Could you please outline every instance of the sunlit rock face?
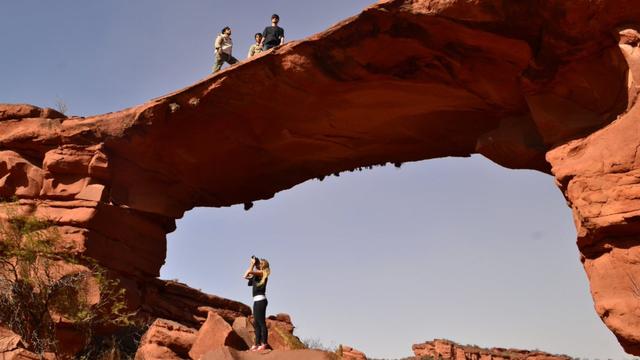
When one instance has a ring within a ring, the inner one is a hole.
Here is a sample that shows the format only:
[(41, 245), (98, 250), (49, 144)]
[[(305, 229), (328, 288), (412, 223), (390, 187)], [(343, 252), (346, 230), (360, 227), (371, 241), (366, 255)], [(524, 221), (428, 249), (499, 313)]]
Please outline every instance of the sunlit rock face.
[(571, 356), (551, 354), (538, 350), (525, 350), (509, 348), (483, 348), (473, 345), (461, 345), (449, 340), (443, 339), (435, 339), (435, 340), (413, 345), (412, 349), (415, 355), (415, 359), (429, 358), (447, 360), (572, 360)]
[(629, 63), (628, 82), (629, 107), (613, 123), (586, 137), (569, 142), (550, 151), (546, 157), (553, 166), (553, 172), (572, 208), (578, 235), (578, 245), (581, 251), (583, 263), (589, 278), (597, 312), (610, 329), (614, 332), (626, 350), (635, 354), (640, 353), (640, 313), (637, 305), (640, 300), (640, 244), (638, 236), (640, 231), (640, 155), (637, 151), (640, 146), (640, 107), (636, 100), (640, 89), (640, 51), (638, 47), (640, 36), (636, 31), (627, 29), (621, 32), (621, 50)]
[[(166, 255), (166, 234), (175, 229), (175, 220), (195, 206), (222, 207), (270, 198), (276, 193), (313, 178), (374, 165), (480, 153), (505, 167), (535, 169), (554, 175), (574, 212), (580, 249), (598, 313), (628, 351), (640, 355), (640, 314), (634, 305), (638, 299), (638, 225), (637, 124), (638, 38), (634, 24), (640, 20), (640, 7), (631, 0), (534, 0), (512, 1), (484, 0), (385, 0), (313, 37), (290, 43), (207, 78), (191, 86), (136, 107), (88, 118), (69, 117), (52, 110), (26, 105), (0, 105), (0, 197), (18, 199), (17, 209), (54, 220), (70, 249), (96, 258), (124, 280), (132, 305), (159, 316), (184, 323), (193, 322), (196, 308), (207, 305), (240, 316), (250, 311), (239, 303), (215, 297), (203, 297), (178, 286), (155, 281)], [(161, 300), (171, 295), (179, 305)]]

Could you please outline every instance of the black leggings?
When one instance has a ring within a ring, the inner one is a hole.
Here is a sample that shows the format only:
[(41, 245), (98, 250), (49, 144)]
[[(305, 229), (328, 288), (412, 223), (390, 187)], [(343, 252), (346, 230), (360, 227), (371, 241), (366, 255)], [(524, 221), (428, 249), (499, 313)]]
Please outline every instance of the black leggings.
[(266, 323), (266, 308), (268, 304), (267, 298), (259, 301), (255, 301), (253, 305), (254, 324), (255, 334), (255, 344), (258, 345), (267, 344), (268, 336), (268, 331)]

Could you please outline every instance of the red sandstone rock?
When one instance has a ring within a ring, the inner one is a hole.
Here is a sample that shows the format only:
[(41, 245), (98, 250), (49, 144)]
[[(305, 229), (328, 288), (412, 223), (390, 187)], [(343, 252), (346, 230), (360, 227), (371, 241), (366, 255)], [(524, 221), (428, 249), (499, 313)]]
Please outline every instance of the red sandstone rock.
[(0, 327), (0, 353), (3, 353), (11, 351), (21, 347), (24, 347), (25, 345), (21, 337), (10, 330), (4, 327)]
[(213, 295), (206, 294), (178, 282), (172, 281), (155, 280), (147, 282), (143, 288), (142, 295), (144, 304), (142, 310), (151, 315), (159, 315), (196, 328), (200, 327), (202, 323), (197, 315), (203, 312), (215, 312), (224, 318), (227, 322), (232, 323), (236, 317), (247, 316), (251, 313), (251, 309), (247, 306), (241, 303)]
[(213, 308), (209, 306), (200, 306), (196, 309), (199, 313), (204, 314), (204, 317), (198, 317), (203, 320), (200, 322), (204, 322), (209, 312), (213, 312), (217, 314), (227, 321), (228, 323), (233, 324), (237, 318), (245, 316), (245, 313), (240, 312), (223, 308)]
[(48, 108), (41, 108), (26, 104), (0, 104), (0, 121), (7, 120), (11, 120), (27, 118), (48, 118), (52, 119), (57, 118), (66, 118), (65, 115), (55, 110)]
[(134, 360), (182, 360), (186, 358), (179, 356), (169, 348), (152, 343), (141, 346), (137, 351)]
[(268, 316), (268, 319), (278, 321), (284, 323), (289, 324), (292, 326), (293, 326), (290, 315), (285, 313), (279, 313), (275, 315)]
[(200, 360), (302, 360), (335, 360), (335, 354), (330, 353), (318, 350), (275, 350), (268, 352), (258, 353), (254, 352), (240, 351), (227, 347), (222, 347), (205, 354)]
[(95, 148), (71, 145), (64, 145), (47, 152), (43, 161), (43, 169), (48, 172), (53, 173), (69, 175), (69, 174), (84, 175), (88, 175), (88, 166), (95, 154)]
[(640, 160), (637, 149), (640, 136), (640, 106), (637, 101), (640, 90), (640, 56), (638, 50), (640, 35), (637, 31), (628, 29), (621, 32), (621, 48), (630, 66), (628, 77), (630, 91), (628, 109), (612, 124), (588, 136), (555, 148), (547, 154), (547, 159), (553, 166), (553, 174), (572, 207), (578, 235), (578, 243), (582, 256), (582, 260), (589, 279), (596, 310), (604, 322), (616, 335), (627, 352), (640, 355), (640, 315), (636, 310), (640, 292), (640, 265), (635, 260), (640, 252), (639, 224), (640, 212)]
[(226, 346), (241, 350), (247, 350), (246, 343), (235, 333), (230, 325), (220, 316), (213, 312), (209, 312), (207, 319), (199, 330), (194, 344), (189, 352), (191, 359), (197, 360), (201, 359), (204, 354), (210, 351)]
[(440, 339), (436, 340), (414, 345), (412, 348), (417, 359), (423, 357), (446, 360), (505, 360), (509, 359), (514, 360), (571, 360), (571, 357), (564, 355), (555, 355), (546, 353), (539, 351), (531, 351), (516, 349), (494, 348), (489, 349), (466, 345), (460, 345), (448, 340)]
[(135, 356), (135, 360), (159, 360), (163, 359), (170, 360), (187, 358), (188, 354), (196, 339), (197, 330), (193, 329), (172, 321), (163, 319), (157, 319), (149, 328), (141, 340), (139, 348)]
[[(267, 342), (270, 348), (274, 350), (292, 350), (304, 348), (304, 344), (293, 333), (295, 328), (291, 322), (289, 314), (276, 314), (268, 317), (267, 321), (268, 333), (268, 338)], [(249, 347), (255, 344), (255, 336), (253, 322), (253, 318), (239, 317), (234, 319), (232, 327), (236, 335), (243, 340), (244, 344)]]
[[(281, 313), (276, 315), (272, 315), (267, 318), (267, 326), (269, 330), (267, 343), (271, 349), (278, 350), (291, 350), (300, 349), (305, 347), (299, 338), (293, 335), (294, 327), (288, 314)], [(247, 348), (255, 344), (255, 338), (253, 322), (253, 317), (238, 317), (232, 320), (232, 327), (236, 335), (241, 339)], [(235, 348), (238, 349), (237, 345)]]
[(233, 321), (232, 326), (233, 331), (242, 339), (247, 348), (249, 348), (255, 344), (255, 334), (253, 325), (249, 318), (245, 317), (238, 317)]
[[(129, 282), (132, 300), (143, 312), (192, 324), (200, 321), (197, 309), (211, 301), (192, 294), (172, 294), (154, 281), (165, 258), (167, 233), (175, 229), (175, 220), (195, 206), (227, 206), (265, 199), (306, 180), (365, 166), (480, 153), (503, 166), (552, 171), (574, 211), (580, 249), (598, 313), (628, 352), (640, 355), (640, 316), (633, 310), (640, 271), (634, 257), (640, 250), (637, 168), (637, 104), (640, 69), (638, 27), (640, 9), (634, 0), (518, 1), (476, 0), (385, 0), (309, 39), (292, 42), (257, 58), (208, 77), (197, 84), (133, 108), (88, 118), (67, 118), (57, 112), (28, 105), (0, 105), (0, 196), (18, 196), (21, 210), (45, 217), (64, 228), (75, 251), (89, 253)], [(287, 102), (262, 104), (259, 114), (240, 101), (268, 90)], [(243, 313), (225, 306), (212, 307)], [(253, 86), (244, 86), (249, 78)]]
[(15, 152), (11, 151), (0, 151), (0, 198), (9, 199), (13, 197), (33, 198), (39, 196), (44, 180), (44, 171), (31, 163)]
[[(276, 350), (291, 350), (300, 349), (304, 347), (300, 339), (293, 334), (294, 327), (288, 315), (285, 314), (277, 314), (286, 321), (275, 320), (279, 317), (269, 317), (266, 322), (268, 329), (268, 338), (267, 342), (270, 348)], [(285, 315), (285, 317), (281, 316)]]
[(55, 360), (56, 358), (55, 354), (50, 353), (46, 353), (41, 356), (31, 352), (26, 349), (27, 344), (25, 344), (20, 336), (8, 329), (0, 326), (0, 358), (3, 360)]
[(367, 360), (367, 359), (366, 355), (362, 352), (351, 347), (343, 345), (340, 346), (340, 347), (343, 360)]

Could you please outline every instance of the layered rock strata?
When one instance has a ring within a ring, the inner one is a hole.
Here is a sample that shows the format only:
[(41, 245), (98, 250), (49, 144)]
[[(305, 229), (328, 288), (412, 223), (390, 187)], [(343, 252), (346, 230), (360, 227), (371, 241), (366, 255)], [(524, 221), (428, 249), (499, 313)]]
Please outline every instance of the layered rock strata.
[[(68, 117), (54, 111), (26, 105), (0, 105), (0, 196), (16, 199), (17, 210), (54, 220), (70, 249), (94, 257), (120, 277), (128, 290), (131, 307), (184, 323), (205, 321), (197, 309), (206, 305), (224, 310), (230, 318), (250, 311), (238, 303), (217, 298), (203, 298), (185, 290), (176, 296), (156, 279), (166, 256), (166, 234), (175, 229), (175, 220), (195, 206), (250, 205), (307, 180), (374, 165), (480, 153), (503, 166), (552, 172), (574, 211), (580, 249), (598, 313), (629, 353), (640, 354), (640, 313), (636, 311), (638, 267), (637, 136), (638, 23), (640, 10), (633, 0), (519, 1), (475, 0), (385, 0), (309, 39), (290, 43), (207, 78), (187, 88), (130, 109), (88, 118)], [(276, 102), (259, 94), (278, 93)]]
[(417, 359), (422, 359), (426, 358), (446, 360), (571, 360), (571, 357), (564, 355), (555, 355), (539, 351), (532, 351), (516, 349), (496, 348), (481, 348), (476, 346), (464, 345), (460, 345), (448, 340), (440, 339), (436, 340), (414, 345), (412, 348)]

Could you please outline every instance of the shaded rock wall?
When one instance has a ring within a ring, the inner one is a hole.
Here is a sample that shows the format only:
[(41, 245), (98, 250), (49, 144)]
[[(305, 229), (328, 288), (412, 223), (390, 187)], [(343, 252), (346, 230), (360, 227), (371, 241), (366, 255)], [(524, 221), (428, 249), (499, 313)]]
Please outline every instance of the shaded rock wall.
[[(180, 322), (191, 322), (200, 297), (182, 290), (178, 307), (156, 295), (165, 286), (155, 280), (166, 254), (166, 234), (175, 229), (175, 220), (195, 206), (225, 206), (265, 199), (306, 180), (373, 165), (479, 153), (506, 167), (535, 169), (555, 175), (575, 214), (578, 238), (597, 311), (628, 351), (639, 354), (638, 312), (632, 307), (636, 294), (637, 211), (635, 178), (636, 132), (637, 26), (640, 10), (632, 0), (522, 0), (386, 0), (306, 40), (293, 42), (205, 79), (189, 87), (133, 108), (89, 118), (67, 117), (53, 111), (25, 105), (0, 105), (0, 196), (18, 198), (17, 209), (56, 221), (71, 251), (83, 252), (98, 259), (121, 277), (129, 290), (132, 305)], [(206, 299), (232, 312), (249, 311), (235, 302)], [(276, 94), (272, 99), (260, 95), (265, 93)]]

